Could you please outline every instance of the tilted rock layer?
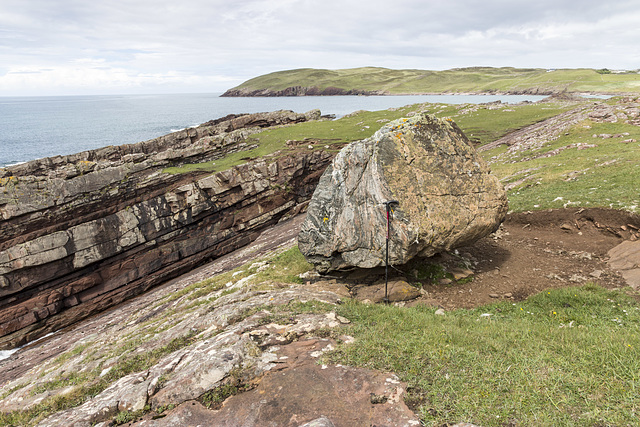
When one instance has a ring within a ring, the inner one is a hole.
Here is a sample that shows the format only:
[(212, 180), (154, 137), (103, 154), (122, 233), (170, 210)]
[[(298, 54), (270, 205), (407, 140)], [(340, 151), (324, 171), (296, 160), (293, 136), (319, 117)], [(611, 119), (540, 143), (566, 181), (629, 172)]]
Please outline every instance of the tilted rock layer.
[(243, 246), (255, 238), (263, 228), (300, 209), (309, 199), (321, 174), (333, 155), (320, 151), (303, 150), (260, 159), (218, 173), (200, 172), (173, 175), (163, 172), (167, 167), (212, 161), (231, 153), (253, 148), (246, 137), (264, 127), (298, 122), (319, 118), (319, 110), (307, 115), (283, 111), (228, 117), (145, 142), (38, 160), (0, 170), (0, 348), (13, 347), (119, 303), (202, 263)]
[(308, 209), (307, 217), (298, 236), (299, 248), (320, 272), (353, 267), (370, 268), (385, 264), (387, 221), (385, 201), (396, 200), (400, 203), (392, 209), (390, 223), (389, 264), (404, 264), (417, 255), (427, 256), (469, 244), (495, 230), (503, 220), (507, 211), (507, 201), (504, 189), (455, 123), (424, 114), (407, 119), (402, 119), (389, 123), (368, 139), (350, 144), (341, 151), (321, 178)]

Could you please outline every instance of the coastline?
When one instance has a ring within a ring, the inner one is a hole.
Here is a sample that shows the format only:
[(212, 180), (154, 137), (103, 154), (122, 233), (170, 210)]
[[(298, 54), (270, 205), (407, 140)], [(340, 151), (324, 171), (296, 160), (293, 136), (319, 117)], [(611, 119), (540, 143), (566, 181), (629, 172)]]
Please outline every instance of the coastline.
[(306, 87), (304, 86), (292, 86), (281, 90), (263, 89), (229, 89), (219, 97), (234, 98), (295, 97), (318, 96), (415, 96), (437, 96), (441, 95), (462, 96), (508, 96), (512, 95), (559, 96), (605, 96), (609, 97), (614, 96), (633, 96), (633, 93), (622, 92), (620, 93), (600, 91), (579, 91), (555, 90), (541, 90), (537, 88), (522, 90), (502, 91), (496, 90), (474, 91), (416, 92), (404, 92), (398, 93), (381, 90), (370, 91), (362, 89), (343, 89), (332, 87), (321, 89), (315, 86)]
[(13, 98), (10, 103), (0, 104), (0, 168), (36, 159), (71, 154), (98, 149), (111, 145), (116, 146), (150, 140), (173, 132), (177, 129), (188, 129), (216, 118), (232, 114), (290, 110), (300, 113), (319, 108), (323, 114), (332, 115), (338, 118), (358, 110), (377, 111), (419, 103), (443, 103), (452, 104), (492, 102), (500, 98), (502, 102), (515, 103), (526, 100), (537, 101), (543, 96), (485, 96), (478, 98), (451, 95), (417, 96), (413, 95), (367, 96), (301, 96), (279, 97), (220, 97), (220, 93), (208, 94), (105, 96)]

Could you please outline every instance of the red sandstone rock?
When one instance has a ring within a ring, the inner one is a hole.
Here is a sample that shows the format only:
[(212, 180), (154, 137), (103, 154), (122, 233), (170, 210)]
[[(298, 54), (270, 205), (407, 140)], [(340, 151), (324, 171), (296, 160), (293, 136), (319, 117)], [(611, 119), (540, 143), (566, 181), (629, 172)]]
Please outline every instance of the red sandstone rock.
[[(320, 151), (293, 154), (257, 160), (217, 173), (168, 174), (161, 172), (167, 167), (214, 160), (232, 152), (252, 148), (245, 141), (247, 136), (263, 127), (297, 122), (319, 117), (319, 111), (307, 115), (282, 111), (241, 116), (232, 116), (141, 143), (100, 149), (69, 156), (42, 159), (0, 170), (0, 329), (0, 348), (10, 348), (24, 343), (28, 337), (48, 332), (123, 301), (198, 265), (249, 243), (262, 230), (308, 201), (319, 177), (333, 155)], [(284, 191), (286, 184), (295, 187), (295, 192)], [(28, 334), (20, 330), (35, 325)]]

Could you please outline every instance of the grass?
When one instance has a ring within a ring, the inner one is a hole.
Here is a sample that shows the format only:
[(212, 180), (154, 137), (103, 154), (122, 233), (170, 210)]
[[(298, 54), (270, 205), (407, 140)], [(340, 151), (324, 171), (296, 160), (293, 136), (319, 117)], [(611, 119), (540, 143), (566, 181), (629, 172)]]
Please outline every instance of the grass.
[[(571, 108), (574, 104), (547, 103), (545, 104), (526, 104), (513, 106), (513, 112), (504, 112), (490, 109), (486, 106), (468, 105), (416, 104), (398, 108), (376, 111), (363, 111), (331, 121), (313, 121), (271, 128), (250, 136), (246, 142), (253, 149), (230, 154), (224, 158), (209, 162), (183, 165), (164, 169), (164, 173), (177, 174), (199, 172), (220, 172), (245, 163), (251, 160), (279, 152), (284, 155), (298, 149), (287, 146), (287, 141), (299, 141), (303, 149), (312, 144), (314, 148), (336, 152), (346, 143), (371, 137), (385, 123), (421, 111), (427, 112), (442, 117), (451, 117), (465, 132), (469, 137), (482, 143), (490, 142), (512, 131), (548, 118)], [(471, 107), (475, 111), (467, 114), (463, 112)]]
[(451, 114), (451, 117), (470, 139), (478, 142), (482, 145), (494, 141), (511, 132), (560, 114), (576, 106), (571, 104), (555, 102), (550, 102), (542, 104), (526, 104), (513, 106), (500, 110), (492, 110), (480, 105), (477, 110), (464, 114), (460, 110)]
[(357, 338), (354, 343), (341, 346), (329, 356), (332, 363), (343, 363), (394, 372), (408, 384), (408, 402), (416, 409), (425, 425), (439, 426), (445, 423), (470, 422), (484, 426), (502, 426), (512, 422), (519, 425), (554, 426), (636, 425), (640, 409), (640, 312), (637, 303), (622, 292), (613, 292), (588, 284), (584, 287), (550, 290), (516, 304), (506, 302), (471, 310), (457, 310), (438, 317), (431, 308), (402, 308), (382, 305), (372, 306), (351, 302), (341, 305), (337, 311), (352, 322), (345, 332)]
[[(224, 289), (229, 282), (233, 284), (246, 278), (244, 286), (255, 286), (269, 282), (274, 282), (288, 284), (301, 283), (300, 274), (310, 270), (313, 266), (309, 264), (296, 246), (264, 259), (256, 259), (231, 271), (223, 273), (185, 287), (158, 300), (153, 307), (158, 307), (184, 298), (188, 301), (198, 300), (206, 296), (206, 300), (192, 303), (182, 310), (198, 306), (202, 304), (210, 304), (220, 297), (234, 292), (239, 289)], [(213, 294), (221, 290), (219, 294)]]
[(119, 412), (113, 420), (112, 425), (118, 426), (127, 424), (135, 421), (150, 411), (150, 407), (142, 410), (136, 411), (123, 411)]
[[(640, 127), (625, 124), (597, 123), (588, 120), (576, 125), (568, 132), (539, 150), (508, 154), (503, 147), (482, 153), (490, 161), (492, 172), (502, 180), (504, 184), (517, 184), (507, 192), (511, 211), (519, 211), (577, 206), (586, 207), (607, 207), (635, 212), (639, 212), (640, 198), (637, 191), (638, 177), (640, 173), (640, 142), (622, 142), (629, 139), (640, 141)], [(629, 134), (620, 138), (593, 138), (594, 134), (624, 134)], [(558, 149), (562, 150), (555, 155), (544, 157)], [(577, 149), (577, 144), (589, 145), (583, 149)]]
[(224, 401), (229, 397), (240, 393), (246, 390), (242, 386), (226, 384), (216, 388), (205, 393), (201, 398), (202, 403), (209, 409), (218, 409)]
[(297, 246), (284, 251), (277, 255), (269, 261), (269, 267), (262, 271), (257, 273), (255, 280), (256, 283), (271, 282), (294, 283), (302, 284), (302, 279), (298, 276), (314, 268), (310, 263), (308, 263), (300, 251)]
[(317, 149), (323, 149), (337, 152), (342, 145), (349, 142), (364, 139), (372, 136), (375, 131), (383, 125), (376, 120), (393, 120), (411, 111), (409, 107), (397, 110), (385, 110), (374, 112), (367, 112), (330, 121), (313, 121), (271, 128), (250, 136), (246, 141), (249, 146), (255, 146), (255, 148), (230, 154), (223, 158), (210, 162), (195, 164), (189, 164), (178, 167), (165, 168), (163, 172), (173, 174), (198, 172), (220, 172), (245, 163), (251, 160), (270, 155), (280, 150), (284, 154), (297, 150), (287, 146), (287, 141), (300, 141), (305, 150), (309, 144), (314, 144)]
[(536, 90), (540, 93), (560, 92), (565, 90), (573, 92), (622, 93), (638, 93), (640, 89), (640, 77), (636, 71), (624, 74), (602, 74), (592, 69), (560, 69), (549, 72), (545, 69), (521, 69), (509, 67), (496, 68), (488, 67), (470, 67), (439, 71), (425, 70), (398, 70), (375, 67), (331, 70), (310, 68), (280, 71), (256, 77), (232, 89), (260, 90), (264, 89), (279, 90), (295, 86), (326, 88), (335, 87), (346, 90), (353, 89), (373, 91), (384, 91), (390, 94), (446, 93), (467, 92), (481, 93), (492, 92), (520, 92)]

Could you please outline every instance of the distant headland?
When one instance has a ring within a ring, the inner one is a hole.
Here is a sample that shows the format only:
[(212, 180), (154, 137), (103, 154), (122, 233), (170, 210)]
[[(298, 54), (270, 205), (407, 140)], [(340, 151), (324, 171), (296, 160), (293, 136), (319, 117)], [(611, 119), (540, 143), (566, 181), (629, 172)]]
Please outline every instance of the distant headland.
[(222, 97), (326, 96), (343, 95), (412, 95), (465, 93), (466, 94), (526, 94), (549, 95), (564, 93), (623, 94), (636, 94), (640, 92), (640, 77), (639, 70), (579, 69), (568, 69), (469, 67), (439, 71), (425, 70), (399, 70), (376, 67), (357, 68), (333, 70), (308, 68), (280, 71), (253, 78), (225, 92)]

